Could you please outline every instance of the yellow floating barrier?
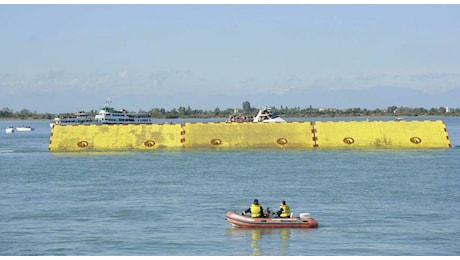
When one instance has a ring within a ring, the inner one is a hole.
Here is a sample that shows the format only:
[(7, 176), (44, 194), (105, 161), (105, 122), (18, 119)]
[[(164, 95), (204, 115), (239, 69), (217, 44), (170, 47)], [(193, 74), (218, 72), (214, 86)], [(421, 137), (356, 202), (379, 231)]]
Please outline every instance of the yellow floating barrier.
[(333, 147), (338, 148), (352, 147), (363, 148), (447, 148), (451, 146), (445, 125), (441, 120), (435, 121), (364, 121), (360, 122), (354, 121), (346, 122), (342, 121), (338, 122), (315, 122), (314, 127), (315, 137), (317, 146), (323, 148)]
[(244, 123), (187, 123), (184, 127), (184, 147), (188, 148), (199, 147), (243, 148), (304, 148), (313, 147), (314, 143), (313, 141), (310, 122), (258, 123), (246, 122)]
[(54, 125), (50, 137), (49, 150), (53, 151), (74, 150), (107, 150), (130, 149), (150, 150), (154, 149), (163, 148), (183, 147), (180, 139), (182, 128), (180, 124), (137, 124), (115, 125), (98, 125)]
[(111, 125), (105, 124), (83, 125), (54, 125), (50, 132), (49, 151), (107, 150), (127, 150), (131, 149), (144, 150), (152, 150), (162, 148), (270, 148), (278, 149), (301, 148), (309, 149), (319, 148), (447, 148), (451, 147), (445, 124), (439, 120), (432, 121), (379, 121), (299, 122), (260, 123), (247, 122), (243, 123), (194, 123), (172, 124), (121, 124)]

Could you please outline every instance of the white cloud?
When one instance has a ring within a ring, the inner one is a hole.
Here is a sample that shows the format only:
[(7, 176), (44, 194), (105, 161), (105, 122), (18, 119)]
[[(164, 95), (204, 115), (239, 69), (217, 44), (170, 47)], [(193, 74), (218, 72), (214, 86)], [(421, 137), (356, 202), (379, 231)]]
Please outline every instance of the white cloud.
[(295, 87), (289, 86), (281, 86), (283, 87), (279, 87), (275, 89), (274, 88), (274, 93), (280, 95), (286, 94), (286, 93), (290, 92), (290, 91), (295, 89)]
[(123, 70), (118, 72), (118, 77), (121, 79), (126, 78), (128, 76), (128, 72), (127, 70)]
[(366, 74), (352, 75), (332, 75), (328, 77), (320, 77), (304, 81), (303, 86), (309, 88), (322, 88), (330, 90), (346, 90), (344, 89), (354, 90), (367, 89), (376, 86), (392, 86), (418, 90), (427, 93), (432, 93), (445, 92), (460, 87), (460, 73), (454, 72), (436, 72), (428, 71), (408, 72), (399, 71), (395, 72), (375, 72)]
[(352, 90), (368, 89), (377, 86), (391, 86), (418, 90), (427, 93), (437, 93), (444, 92), (460, 87), (460, 73), (453, 70), (445, 71), (386, 71), (349, 75), (330, 75), (329, 77), (293, 76), (282, 78), (273, 78), (270, 74), (263, 78), (259, 75), (243, 78), (233, 77), (214, 79), (212, 75), (198, 74), (188, 69), (184, 70), (174, 69), (153, 72), (149, 75), (133, 74), (126, 69), (118, 71), (103, 73), (77, 74), (62, 70), (49, 72), (30, 76), (7, 74), (0, 75), (0, 87), (4, 94), (20, 94), (29, 95), (33, 93), (47, 93), (66, 92), (84, 94), (92, 93), (105, 95), (115, 93), (119, 95), (149, 95), (166, 96), (187, 94), (193, 96), (219, 95), (226, 96), (237, 94), (251, 96), (267, 94), (283, 95), (299, 89)]

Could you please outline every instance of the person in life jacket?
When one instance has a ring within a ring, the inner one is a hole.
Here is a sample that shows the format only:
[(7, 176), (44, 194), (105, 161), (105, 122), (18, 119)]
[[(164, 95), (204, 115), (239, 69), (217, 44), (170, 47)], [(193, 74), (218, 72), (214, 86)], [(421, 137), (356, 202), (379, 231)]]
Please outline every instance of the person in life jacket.
[(289, 218), (291, 213), (290, 211), (290, 207), (286, 204), (285, 200), (282, 200), (281, 203), (280, 208), (277, 212), (277, 215), (282, 218)]
[(251, 206), (247, 210), (243, 211), (243, 214), (251, 212), (251, 217), (255, 218), (259, 218), (264, 217), (263, 214), (263, 207), (259, 204), (258, 199), (254, 199), (254, 200)]

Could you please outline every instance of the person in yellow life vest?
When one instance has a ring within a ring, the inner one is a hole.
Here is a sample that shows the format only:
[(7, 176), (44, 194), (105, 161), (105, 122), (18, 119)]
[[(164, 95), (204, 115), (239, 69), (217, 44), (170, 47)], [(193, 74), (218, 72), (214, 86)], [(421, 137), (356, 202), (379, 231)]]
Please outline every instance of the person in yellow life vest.
[(242, 212), (245, 213), (251, 213), (251, 217), (255, 218), (259, 218), (264, 217), (263, 214), (263, 207), (259, 204), (258, 199), (254, 199), (254, 200), (251, 206), (246, 210)]
[(290, 207), (286, 204), (285, 200), (282, 200), (281, 203), (280, 208), (277, 212), (277, 215), (282, 218), (289, 218), (291, 213), (290, 211)]

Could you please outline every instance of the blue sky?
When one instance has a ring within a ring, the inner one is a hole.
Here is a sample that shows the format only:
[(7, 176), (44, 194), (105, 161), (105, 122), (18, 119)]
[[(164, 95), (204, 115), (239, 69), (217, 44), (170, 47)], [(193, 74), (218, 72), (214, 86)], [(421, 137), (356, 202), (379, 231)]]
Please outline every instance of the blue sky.
[(183, 4), (169, 5), (27, 5), (0, 5), (0, 109), (7, 107), (16, 111), (24, 108), (41, 113), (73, 112), (77, 109), (89, 110), (101, 107), (107, 98), (111, 98), (113, 107), (131, 110), (148, 110), (155, 107), (169, 109), (189, 106), (194, 109), (239, 108), (244, 101), (249, 101), (254, 108), (263, 106), (361, 108), (376, 109), (394, 105), (398, 106), (431, 108), (440, 106), (459, 107), (460, 91), (460, 5), (454, 5), (187, 5)]

